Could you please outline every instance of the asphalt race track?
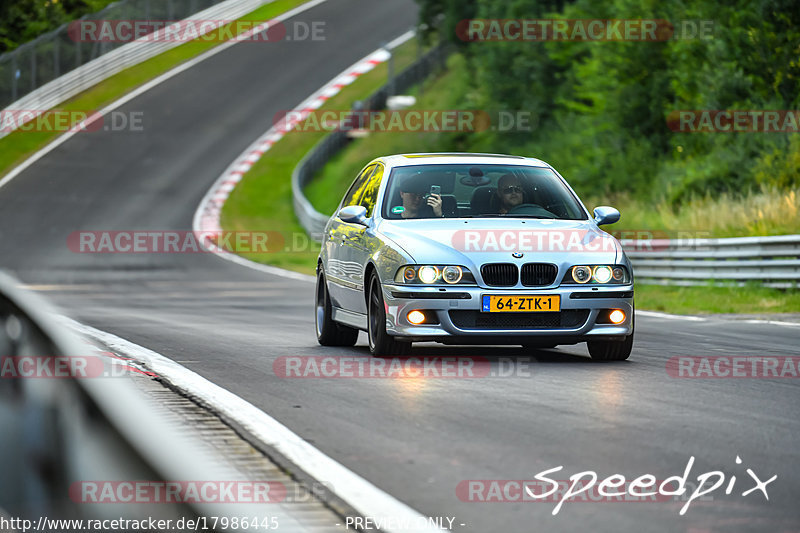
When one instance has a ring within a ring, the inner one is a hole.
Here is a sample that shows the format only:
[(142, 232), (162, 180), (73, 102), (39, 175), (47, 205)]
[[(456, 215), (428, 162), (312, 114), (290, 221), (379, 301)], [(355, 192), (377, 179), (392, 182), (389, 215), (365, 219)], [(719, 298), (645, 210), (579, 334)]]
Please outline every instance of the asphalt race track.
[[(363, 335), (356, 349), (321, 348), (315, 341), (313, 319), (313, 283), (257, 272), (207, 254), (78, 254), (67, 249), (67, 235), (80, 230), (188, 230), (200, 199), (229, 163), (268, 127), (277, 111), (290, 109), (352, 63), (410, 28), (416, 20), (416, 6), (412, 0), (330, 0), (298, 16), (301, 21), (326, 21), (326, 40), (235, 45), (129, 102), (120, 110), (143, 112), (145, 132), (98, 132), (74, 136), (0, 189), (0, 265), (43, 292), (76, 319), (166, 355), (261, 408), (328, 455), (425, 515), (455, 517), (455, 531), (571, 531), (786, 532), (800, 530), (799, 391), (799, 379), (679, 379), (667, 374), (666, 361), (673, 356), (800, 356), (800, 327), (715, 319), (697, 321), (638, 315), (634, 353), (628, 362), (592, 364), (583, 345), (527, 353), (522, 348), (420, 346), (414, 355), (486, 357), (493, 372), (507, 371), (513, 375), (468, 379), (285, 379), (275, 375), (272, 364), (279, 356), (343, 355), (370, 358)], [(460, 500), (455, 488), (469, 480), (530, 480), (539, 472), (564, 465), (553, 480), (592, 470), (602, 478), (619, 473), (631, 479), (649, 473), (660, 479), (682, 474), (691, 456), (696, 459), (689, 480), (715, 469), (725, 473), (725, 484), (708, 498), (693, 502), (684, 516), (678, 514), (684, 502), (566, 502), (554, 517), (555, 502), (472, 502)], [(748, 467), (762, 481), (778, 475), (767, 487), (769, 502), (759, 490), (740, 496), (754, 485)], [(738, 478), (731, 494), (723, 493), (732, 474)]]

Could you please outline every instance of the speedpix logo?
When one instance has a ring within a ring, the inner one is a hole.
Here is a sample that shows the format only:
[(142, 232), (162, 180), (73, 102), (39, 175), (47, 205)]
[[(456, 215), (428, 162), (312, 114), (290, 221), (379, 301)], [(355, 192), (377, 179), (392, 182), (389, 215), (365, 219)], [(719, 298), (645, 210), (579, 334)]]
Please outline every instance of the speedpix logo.
[[(566, 502), (639, 502), (672, 500), (678, 498), (685, 502), (678, 513), (684, 515), (694, 501), (710, 496), (724, 487), (724, 495), (731, 495), (734, 490), (741, 490), (741, 483), (737, 484), (737, 475), (726, 476), (724, 472), (718, 470), (697, 474), (695, 483), (690, 479), (696, 457), (690, 456), (682, 475), (674, 475), (659, 481), (653, 474), (644, 474), (630, 481), (624, 475), (614, 474), (601, 479), (595, 471), (583, 471), (569, 476), (569, 481), (552, 479), (549, 475), (564, 470), (562, 465), (542, 471), (535, 475), (533, 480), (464, 480), (456, 486), (456, 497), (465, 502), (557, 502), (551, 514), (556, 516)], [(742, 498), (754, 493), (769, 501), (767, 486), (779, 477), (774, 475), (767, 479), (760, 476), (750, 468), (746, 468), (747, 477), (740, 474), (744, 481), (751, 483), (741, 493)], [(736, 465), (741, 465), (743, 461), (738, 455), (735, 460)]]

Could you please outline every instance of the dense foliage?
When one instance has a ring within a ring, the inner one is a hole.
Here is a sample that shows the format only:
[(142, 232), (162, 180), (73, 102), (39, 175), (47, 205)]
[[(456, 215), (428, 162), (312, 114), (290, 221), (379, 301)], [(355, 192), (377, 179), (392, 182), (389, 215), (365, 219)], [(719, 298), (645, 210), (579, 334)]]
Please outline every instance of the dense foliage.
[[(745, 193), (760, 186), (800, 188), (800, 133), (734, 132), (676, 133), (667, 126), (667, 119), (678, 110), (797, 110), (800, 103), (800, 3), (795, 0), (734, 0), (716, 3), (696, 0), (577, 0), (571, 3), (536, 0), (419, 0), (422, 18), (431, 33), (439, 33), (456, 44), (466, 58), (464, 79), (469, 89), (455, 90), (452, 105), (462, 108), (530, 110), (539, 117), (535, 130), (526, 133), (502, 134), (497, 131), (449, 137), (450, 149), (488, 150), (538, 156), (551, 162), (583, 190), (597, 194), (626, 191), (641, 197), (658, 195), (678, 204), (695, 195), (729, 191)], [(665, 19), (676, 25), (685, 20), (713, 20), (713, 32), (705, 38), (675, 39), (654, 42), (636, 41), (463, 41), (456, 32), (459, 21), (472, 17), (483, 19)]]
[(89, 13), (97, 12), (114, 0), (0, 0), (0, 53), (12, 50), (20, 45), (33, 39), (42, 34), (55, 29), (61, 25)]

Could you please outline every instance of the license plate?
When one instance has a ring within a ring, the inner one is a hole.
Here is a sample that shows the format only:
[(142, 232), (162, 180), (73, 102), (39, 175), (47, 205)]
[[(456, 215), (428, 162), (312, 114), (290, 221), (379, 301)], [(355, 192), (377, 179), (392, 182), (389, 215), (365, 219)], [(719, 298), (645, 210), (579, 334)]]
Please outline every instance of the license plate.
[(514, 296), (492, 295), (482, 295), (482, 312), (556, 312), (560, 311), (560, 295), (524, 295)]

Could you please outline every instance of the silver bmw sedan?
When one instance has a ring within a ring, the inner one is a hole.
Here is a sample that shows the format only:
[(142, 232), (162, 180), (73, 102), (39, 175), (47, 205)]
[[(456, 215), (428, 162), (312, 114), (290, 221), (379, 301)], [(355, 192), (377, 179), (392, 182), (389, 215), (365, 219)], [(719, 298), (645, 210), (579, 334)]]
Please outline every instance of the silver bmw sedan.
[(627, 360), (632, 350), (634, 327), (633, 268), (617, 240), (598, 227), (618, 221), (619, 211), (602, 205), (591, 215), (562, 176), (542, 160), (506, 155), (455, 153), (398, 154), (373, 160), (357, 176), (326, 226), (317, 268), (316, 305), (316, 330), (319, 343), (328, 346), (354, 346), (360, 331), (367, 331), (370, 352), (377, 357), (409, 354), (413, 342), (434, 341), (449, 344), (519, 344), (534, 349), (586, 342), (593, 360)]

